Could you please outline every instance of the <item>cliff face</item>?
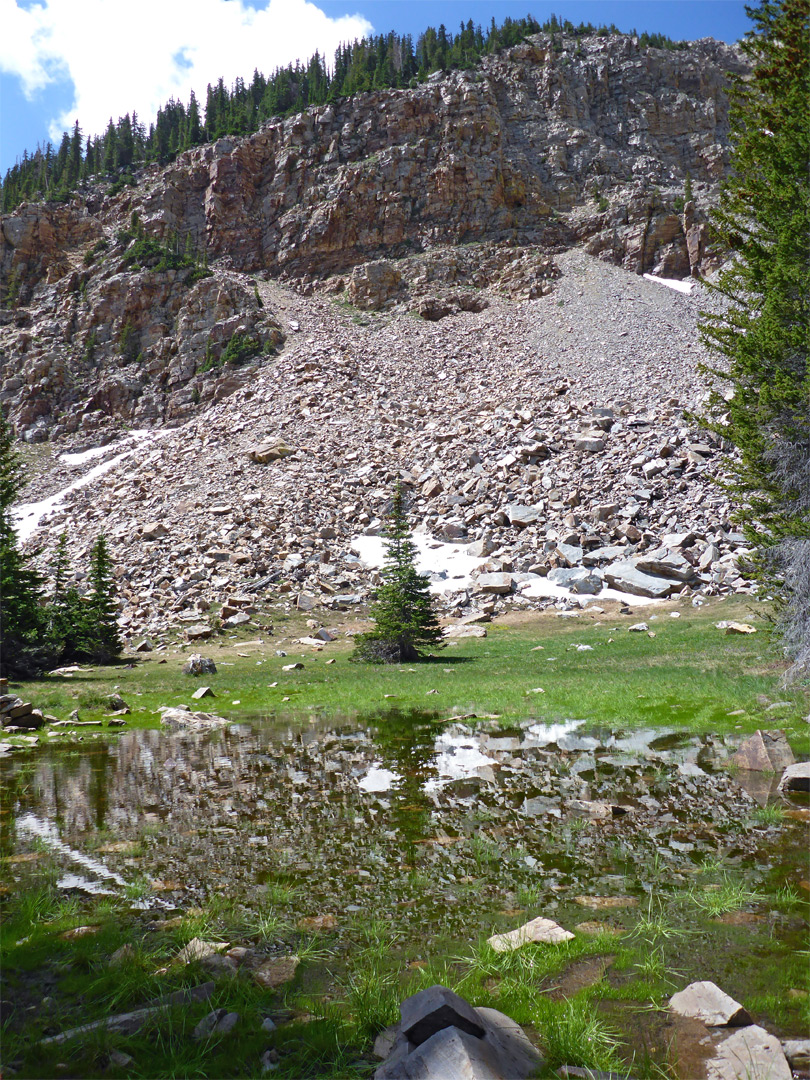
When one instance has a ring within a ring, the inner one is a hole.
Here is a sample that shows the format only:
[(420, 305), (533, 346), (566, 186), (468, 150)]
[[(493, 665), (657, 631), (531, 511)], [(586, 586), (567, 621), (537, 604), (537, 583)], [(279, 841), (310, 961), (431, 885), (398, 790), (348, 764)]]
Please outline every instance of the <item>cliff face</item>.
[[(347, 288), (352, 302), (368, 293), (367, 280), (388, 279), (389, 287), (358, 306), (389, 307), (404, 295), (402, 277), (420, 280), (419, 253), (474, 242), (515, 247), (517, 263), (582, 242), (588, 251), (634, 271), (684, 277), (712, 265), (700, 212), (710, 202), (727, 161), (727, 73), (744, 69), (737, 49), (704, 39), (681, 51), (643, 50), (627, 36), (555, 42), (542, 35), (486, 61), (476, 71), (440, 75), (412, 90), (370, 92), (267, 125), (252, 137), (227, 139), (183, 154), (169, 167), (152, 166), (138, 174), (138, 186), (109, 199), (97, 188), (59, 208), (27, 205), (0, 220), (0, 288), (7, 310), (0, 313), (0, 394), (19, 430), (37, 438), (74, 431), (88, 412), (154, 423), (171, 418), (220, 392), (200, 371), (236, 332), (278, 345), (277, 325), (238, 274), (262, 272), (291, 281), (304, 291)], [(182, 271), (133, 270), (115, 237), (135, 211), (148, 236), (164, 242), (177, 235), (210, 259), (215, 277), (189, 287)], [(518, 274), (501, 255), (483, 261), (493, 272), (462, 284), (502, 287), (535, 296), (554, 275), (549, 262)], [(464, 305), (454, 302), (415, 309), (428, 317)], [(681, 203), (688, 174), (700, 209)], [(402, 270), (378, 272), (382, 259), (402, 259)]]

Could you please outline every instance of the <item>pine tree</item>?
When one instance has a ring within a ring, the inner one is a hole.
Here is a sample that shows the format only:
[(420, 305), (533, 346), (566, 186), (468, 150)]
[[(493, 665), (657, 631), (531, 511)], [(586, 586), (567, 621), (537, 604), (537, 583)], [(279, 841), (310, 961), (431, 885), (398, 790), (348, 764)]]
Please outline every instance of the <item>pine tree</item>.
[(86, 616), (86, 607), (76, 587), (67, 584), (71, 569), (67, 546), (67, 532), (63, 531), (59, 539), (49, 567), (52, 584), (51, 600), (47, 607), (48, 636), (53, 647), (59, 655), (59, 661), (85, 659), (83, 647), (89, 631)]
[(115, 600), (115, 586), (111, 561), (105, 537), (101, 534), (97, 539), (90, 553), (89, 581), (92, 591), (86, 605), (86, 636), (82, 647), (89, 657), (99, 662), (108, 662), (121, 654), (123, 647), (117, 623), (117, 606)]
[(781, 590), (785, 604), (782, 623), (787, 650), (805, 670), (810, 670), (810, 369), (808, 362), (810, 331), (810, 0), (760, 0), (759, 6), (745, 8), (754, 25), (742, 44), (753, 68), (750, 79), (739, 79), (731, 94), (732, 167), (714, 223), (719, 236), (734, 256), (714, 287), (729, 301), (725, 315), (704, 315), (701, 329), (706, 342), (724, 358), (718, 368), (709, 371), (713, 384), (710, 424), (738, 449), (730, 489), (741, 507), (738, 517), (751, 544), (758, 550), (757, 570), (764, 583)]
[(429, 579), (416, 570), (415, 562), (417, 549), (410, 537), (401, 485), (396, 485), (385, 541), (386, 560), (381, 573), (383, 580), (371, 612), (376, 628), (358, 637), (354, 658), (380, 663), (412, 662), (422, 658), (421, 651), (429, 647), (438, 649), (444, 646), (442, 634), (429, 592)]
[(39, 575), (27, 566), (27, 560), (19, 550), (11, 510), (12, 505), (23, 484), (21, 465), (15, 448), (11, 430), (0, 410), (0, 669), (4, 675), (8, 673), (24, 675), (34, 673), (49, 661), (43, 643), (44, 622), (42, 604), (42, 581)]

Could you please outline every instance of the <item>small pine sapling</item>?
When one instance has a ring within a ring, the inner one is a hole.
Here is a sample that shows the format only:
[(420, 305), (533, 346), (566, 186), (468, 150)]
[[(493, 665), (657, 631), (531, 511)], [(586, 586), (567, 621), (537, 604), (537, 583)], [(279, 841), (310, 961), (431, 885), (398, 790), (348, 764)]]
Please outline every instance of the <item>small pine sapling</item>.
[(385, 544), (386, 560), (381, 572), (383, 582), (370, 613), (375, 623), (374, 629), (357, 637), (353, 658), (378, 663), (413, 662), (422, 659), (424, 650), (444, 648), (442, 633), (429, 591), (429, 579), (416, 570), (416, 547), (411, 539), (401, 486), (397, 484), (387, 527)]

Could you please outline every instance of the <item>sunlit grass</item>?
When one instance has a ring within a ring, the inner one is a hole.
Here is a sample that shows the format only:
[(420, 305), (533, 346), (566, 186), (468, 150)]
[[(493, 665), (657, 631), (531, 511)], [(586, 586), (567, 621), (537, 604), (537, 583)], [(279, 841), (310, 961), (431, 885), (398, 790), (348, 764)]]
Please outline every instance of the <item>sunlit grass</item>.
[[(236, 720), (249, 715), (277, 719), (307, 716), (354, 716), (386, 710), (393, 699), (401, 710), (430, 709), (440, 714), (495, 712), (506, 720), (530, 715), (582, 717), (625, 726), (675, 723), (688, 730), (754, 730), (763, 723), (760, 696), (795, 697), (795, 718), (785, 720), (795, 752), (810, 750), (810, 733), (802, 723), (801, 692), (786, 693), (779, 688), (780, 658), (769, 653), (768, 626), (763, 622), (758, 635), (727, 637), (713, 627), (718, 618), (751, 617), (744, 603), (729, 600), (709, 604), (699, 611), (683, 607), (680, 620), (670, 620), (662, 610), (646, 616), (655, 623), (656, 638), (625, 632), (634, 616), (588, 614), (564, 622), (545, 615), (519, 625), (492, 624), (485, 639), (469, 639), (443, 650), (436, 661), (405, 666), (348, 663), (352, 642), (340, 638), (319, 654), (284, 642), (285, 657), (275, 656), (277, 644), (270, 636), (248, 656), (239, 656), (239, 636), (213, 639), (204, 652), (222, 663), (216, 675), (207, 677), (217, 697), (205, 706)], [(25, 686), (40, 701), (47, 695), (49, 711), (64, 718), (79, 704), (84, 718), (102, 718), (114, 684), (132, 709), (127, 726), (159, 726), (158, 705), (195, 704), (189, 696), (199, 683), (181, 671), (187, 652), (168, 650), (165, 665), (142, 657), (134, 669), (119, 667), (79, 672), (70, 680), (44, 679)], [(308, 631), (301, 618), (280, 622), (278, 632), (292, 638)], [(284, 673), (282, 667), (297, 659), (304, 669)], [(586, 654), (565, 647), (571, 643), (592, 645)], [(526, 696), (527, 688), (543, 685), (545, 694)], [(554, 655), (553, 678), (543, 656)]]
[(689, 899), (697, 908), (711, 917), (716, 917), (762, 901), (762, 893), (746, 885), (743, 881), (735, 879), (728, 875), (724, 875), (720, 883), (693, 887), (689, 892)]

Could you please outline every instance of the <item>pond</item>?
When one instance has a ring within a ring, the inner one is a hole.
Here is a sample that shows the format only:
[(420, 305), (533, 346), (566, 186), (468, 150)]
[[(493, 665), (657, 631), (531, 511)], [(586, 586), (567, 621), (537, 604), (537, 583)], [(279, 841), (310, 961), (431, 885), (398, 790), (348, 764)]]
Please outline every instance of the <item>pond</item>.
[[(652, 892), (689, 887), (697, 869), (711, 860), (745, 871), (753, 887), (795, 870), (791, 844), (782, 836), (776, 845), (759, 808), (774, 800), (777, 777), (749, 773), (743, 782), (721, 766), (736, 747), (733, 741), (666, 730), (605, 731), (579, 721), (545, 724), (530, 720), (510, 731), (495, 723), (442, 723), (429, 716), (391, 713), (362, 722), (316, 723), (303, 727), (240, 724), (214, 734), (190, 735), (135, 730), (114, 741), (87, 739), (68, 748), (46, 747), (31, 756), (4, 761), (3, 854), (20, 853), (35, 838), (58, 857), (69, 887), (94, 889), (147, 879), (164, 904), (201, 902), (214, 890), (251, 904), (271, 881), (300, 890), (300, 914), (388, 914), (396, 904), (399, 923), (475, 937), (530, 890), (536, 905), (572, 919), (587, 908), (576, 898), (620, 893), (642, 900)], [(136, 858), (123, 849), (89, 858), (105, 841), (140, 843), (143, 854)]]
[[(436, 955), (451, 955), (542, 914), (579, 933), (632, 933), (639, 920), (666, 909), (690, 934), (668, 952), (678, 978), (712, 978), (740, 1000), (758, 993), (765, 1003), (768, 967), (798, 950), (806, 922), (798, 915), (808, 874), (807, 809), (776, 794), (777, 776), (734, 773), (725, 766), (740, 739), (668, 729), (607, 730), (581, 720), (528, 721), (503, 729), (495, 719), (442, 721), (431, 714), (390, 712), (362, 720), (242, 723), (207, 734), (131, 731), (113, 741), (89, 736), (71, 745), (49, 746), (2, 761), (2, 845), (8, 877), (25, 886), (46, 862), (64, 891), (118, 895), (157, 918), (224, 901), (250, 927), (269, 912), (277, 914), (275, 949), (286, 953), (299, 947), (305, 931), (327, 932), (323, 942), (338, 954), (361, 922), (384, 927), (398, 943), (397, 958), (415, 966)], [(771, 1009), (770, 1028), (789, 1032), (796, 1019)], [(736, 888), (728, 905), (718, 900)]]

